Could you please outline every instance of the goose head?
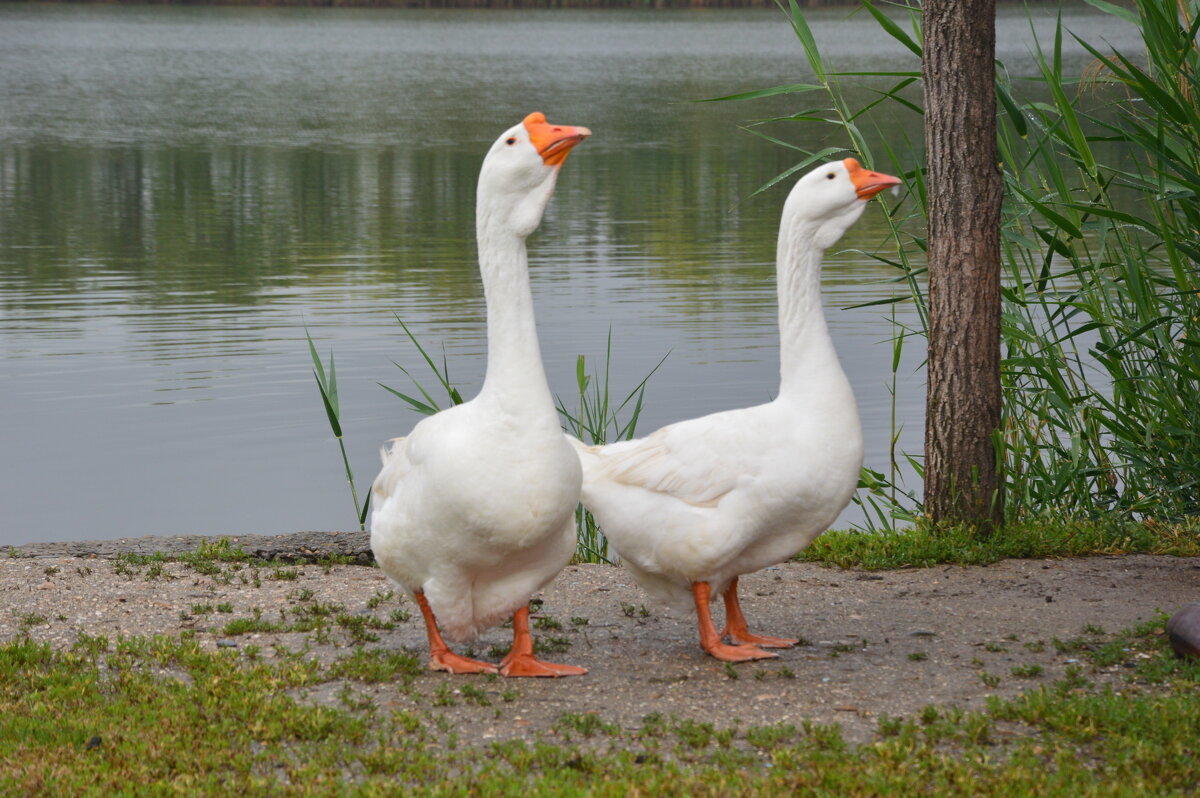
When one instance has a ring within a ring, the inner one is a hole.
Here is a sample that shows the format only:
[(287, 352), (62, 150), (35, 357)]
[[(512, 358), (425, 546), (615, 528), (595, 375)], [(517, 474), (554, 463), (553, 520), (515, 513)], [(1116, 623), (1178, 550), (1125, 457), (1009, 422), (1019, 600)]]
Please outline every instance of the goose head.
[(591, 134), (587, 127), (549, 124), (543, 113), (535, 112), (505, 132), (495, 141), (485, 158), (478, 183), (477, 201), (480, 217), (512, 231), (523, 239), (537, 228), (554, 188), (558, 171), (572, 148)]
[(869, 199), (885, 189), (900, 184), (899, 178), (865, 169), (854, 157), (828, 163), (809, 172), (796, 183), (789, 195), (784, 208), (784, 227), (807, 227), (817, 248), (826, 249), (833, 245), (862, 214)]

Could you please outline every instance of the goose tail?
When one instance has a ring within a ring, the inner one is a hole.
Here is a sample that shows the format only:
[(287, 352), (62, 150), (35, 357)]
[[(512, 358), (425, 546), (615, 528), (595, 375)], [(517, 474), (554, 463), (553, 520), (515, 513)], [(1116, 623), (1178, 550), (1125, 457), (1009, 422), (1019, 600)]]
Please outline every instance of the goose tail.
[(573, 447), (585, 466), (598, 457), (598, 447), (585, 444), (577, 438), (569, 434), (564, 434), (565, 439)]
[(385, 441), (380, 450), (381, 463), (386, 466), (390, 458), (395, 452), (399, 451), (401, 445), (406, 437), (398, 437)]

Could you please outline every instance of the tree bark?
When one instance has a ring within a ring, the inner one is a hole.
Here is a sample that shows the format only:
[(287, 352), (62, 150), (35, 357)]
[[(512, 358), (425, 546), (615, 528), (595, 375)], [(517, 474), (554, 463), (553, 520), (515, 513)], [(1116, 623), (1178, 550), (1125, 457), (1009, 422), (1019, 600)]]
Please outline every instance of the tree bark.
[(994, 76), (995, 0), (926, 0), (924, 7), (924, 42), (922, 66), (925, 97), (925, 135), (927, 166), (929, 350), (925, 454), (925, 509), (934, 521), (976, 523), (988, 530), (1003, 521), (1003, 503), (992, 436), (1001, 426), (1000, 349), (1000, 212), (1003, 190), (998, 164)]

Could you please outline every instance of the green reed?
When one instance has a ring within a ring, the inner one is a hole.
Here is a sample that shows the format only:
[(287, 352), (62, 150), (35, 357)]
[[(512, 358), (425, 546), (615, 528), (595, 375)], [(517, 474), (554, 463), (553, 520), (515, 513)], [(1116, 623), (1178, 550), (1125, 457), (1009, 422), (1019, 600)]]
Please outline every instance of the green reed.
[[(1200, 306), (1197, 264), (1200, 258), (1200, 60), (1194, 42), (1200, 23), (1198, 0), (1169, 3), (1139, 0), (1131, 11), (1100, 0), (1089, 0), (1097, 9), (1139, 26), (1144, 53), (1119, 53), (1079, 40), (1096, 60), (1082, 80), (1063, 74), (1061, 19), (1051, 45), (1037, 51), (1040, 74), (1026, 84), (1039, 97), (1022, 100), (1001, 64), (997, 75), (998, 133), (1006, 190), (1002, 263), (1004, 277), (1002, 320), (1004, 423), (995, 440), (1003, 460), (1008, 519), (1090, 517), (1113, 512), (1130, 518), (1183, 519), (1200, 514)], [(872, 153), (864, 130), (876, 105), (919, 115), (923, 109), (908, 90), (919, 78), (920, 11), (898, 5), (900, 22), (869, 0), (862, 5), (876, 23), (914, 55), (913, 71), (853, 74), (887, 83), (865, 107), (852, 107), (838, 81), (851, 76), (832, 70), (794, 0), (785, 10), (817, 81), (721, 98), (742, 100), (777, 94), (821, 96), (816, 108), (753, 124), (751, 131), (780, 142), (758, 129), (765, 123), (815, 123), (840, 127), (853, 150), (869, 164), (885, 160), (906, 180), (907, 201), (887, 208), (893, 254), (874, 256), (897, 272), (896, 282), (908, 290), (898, 301), (914, 301), (920, 322), (916, 329), (897, 329), (894, 350), (926, 331), (923, 274), (925, 176), (916, 145), (880, 135), (882, 153)], [(919, 499), (902, 487), (906, 475), (920, 476), (920, 459), (893, 450), (889, 474), (864, 470), (859, 501), (868, 511), (867, 527), (887, 529), (921, 514)]]
[(331, 350), (327, 371), (307, 330), (306, 336), (313, 364), (313, 372), (322, 400), (330, 428), (338, 443), (345, 473), (355, 507), (355, 513), (360, 530), (365, 530), (366, 516), (369, 510), (370, 492), (367, 491), (365, 500), (360, 503), (352, 468), (348, 458), (342, 430), (335, 361)]
[[(464, 403), (461, 394), (450, 382), (448, 363), (444, 349), (442, 355), (442, 365), (440, 370), (428, 353), (397, 313), (396, 318), (406, 335), (416, 348), (445, 393), (451, 406)], [(432, 415), (440, 410), (440, 404), (422, 386), (420, 382), (403, 366), (393, 360), (393, 364), (407, 376), (425, 400), (424, 402), (381, 383), (377, 383), (386, 390), (407, 403), (414, 410), (423, 415)]]
[[(369, 489), (364, 494), (365, 498), (360, 502), (352, 467), (348, 459), (341, 421), (340, 407), (334, 355), (330, 352), (328, 370), (324, 365), (307, 330), (306, 336), (313, 364), (313, 374), (319, 390), (330, 428), (338, 443), (345, 473), (352, 497), (359, 529), (365, 531), (367, 515), (369, 511), (371, 493)], [(414, 345), (447, 395), (450, 404), (461, 404), (463, 400), (458, 390), (451, 385), (446, 357), (443, 350), (442, 366), (440, 370), (436, 364), (411, 331), (397, 314), (398, 322), (409, 339)], [(432, 415), (440, 409), (438, 401), (432, 397), (406, 368), (392, 361), (409, 378), (425, 401), (415, 398), (381, 383), (379, 385), (408, 404), (414, 410), (425, 415)]]
[[(576, 360), (576, 383), (578, 391), (578, 404), (574, 410), (568, 409), (560, 397), (557, 401), (557, 409), (567, 433), (590, 445), (603, 445), (611, 441), (629, 440), (633, 438), (641, 412), (647, 383), (666, 359), (666, 354), (623, 399), (617, 402), (611, 397), (610, 384), (612, 349), (612, 332), (610, 327), (607, 338), (603, 374), (594, 376), (587, 373), (586, 358), (581, 353)], [(576, 508), (577, 544), (576, 562), (610, 563), (608, 542), (590, 512), (580, 503)], [(622, 422), (621, 415), (627, 411), (628, 419)]]

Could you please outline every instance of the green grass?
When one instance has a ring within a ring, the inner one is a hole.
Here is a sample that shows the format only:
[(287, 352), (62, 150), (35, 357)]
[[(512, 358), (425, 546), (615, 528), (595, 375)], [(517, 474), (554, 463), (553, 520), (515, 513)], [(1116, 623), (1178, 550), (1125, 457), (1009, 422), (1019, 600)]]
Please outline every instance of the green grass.
[(256, 617), (235, 619), (228, 622), (221, 629), (222, 634), (229, 637), (253, 633), (265, 633), (280, 632), (285, 630), (284, 625), (263, 619), (256, 608)]
[(1010, 675), (1019, 678), (1033, 679), (1041, 676), (1044, 671), (1042, 666), (1035, 664), (1013, 666), (1010, 670)]
[[(302, 591), (289, 597), (300, 604), (279, 609), (278, 621), (265, 618), (260, 607), (251, 607), (251, 616), (230, 619), (211, 629), (227, 637), (258, 633), (312, 633), (314, 641), (322, 643), (334, 642), (334, 632), (340, 633), (338, 639), (357, 647), (380, 640), (375, 631), (391, 631), (397, 623), (407, 619), (407, 614), (400, 610), (393, 611), (388, 619), (382, 619), (372, 614), (349, 614), (341, 604), (316, 602)], [(193, 615), (207, 615), (213, 612), (212, 605), (193, 605)], [(233, 606), (228, 603), (221, 603), (215, 608), (217, 613), (233, 613)]]
[[(1051, 558), (1108, 554), (1141, 553), (1200, 557), (1200, 518), (1177, 523), (1135, 522), (1117, 518), (1060, 522), (1039, 519), (1007, 525), (1002, 534), (980, 537), (969, 527), (935, 527), (920, 519), (910, 528), (864, 532), (856, 530), (830, 530), (821, 535), (795, 559), (845, 568), (890, 569), (905, 567), (927, 567), (940, 564), (984, 565), (1009, 558)], [(114, 561), (114, 570), (131, 578), (156, 571), (163, 577), (162, 564), (174, 560), (184, 563), (188, 568), (227, 584), (235, 573), (243, 584), (261, 584), (257, 572), (267, 568), (266, 580), (294, 579), (298, 572), (254, 558), (224, 538), (178, 556), (123, 554)], [(335, 615), (345, 608), (316, 602), (293, 610), (295, 617)], [(629, 617), (647, 617), (652, 613), (646, 606), (621, 602), (622, 612)], [(534, 627), (543, 630), (562, 629), (560, 620), (534, 617)], [(375, 594), (367, 603), (372, 609), (396, 597), (391, 590)], [(409, 620), (410, 612), (402, 607), (390, 611), (389, 622), (398, 623)], [(232, 607), (225, 603), (216, 607), (218, 613), (232, 613)], [(587, 625), (587, 619), (572, 617), (571, 625)], [(298, 601), (309, 602), (313, 593), (297, 594)], [(202, 607), (195, 614), (209, 612)]]
[(615, 724), (605, 722), (599, 715), (593, 712), (585, 713), (563, 713), (554, 726), (562, 732), (572, 732), (589, 738), (601, 734), (612, 736), (620, 735), (620, 727)]
[[(1186, 795), (1200, 788), (1200, 761), (1193, 755), (1200, 721), (1200, 662), (1177, 660), (1166, 648), (1163, 618), (1111, 635), (1093, 628), (1067, 646), (1084, 661), (1059, 682), (1036, 684), (1016, 698), (991, 698), (982, 712), (929, 705), (913, 716), (882, 716), (873, 739), (858, 746), (848, 743), (837, 726), (806, 722), (761, 726), (647, 715), (639, 728), (624, 728), (596, 713), (564, 713), (554, 725), (560, 743), (541, 738), (473, 746), (437, 717), (391, 707), (344, 685), (333, 707), (296, 700), (296, 691), (337, 682), (423, 684), (433, 706), (493, 706), (489, 680), (451, 683), (424, 670), (412, 652), (357, 650), (324, 667), (299, 655), (269, 663), (228, 650), (204, 651), (193, 639), (81, 637), (69, 652), (19, 637), (0, 646), (0, 793), (36, 795), (387, 795), (397, 791), (436, 795), (885, 795)], [(1117, 681), (1091, 682), (1104, 669), (1117, 670)], [(1012, 675), (1026, 682), (1041, 675), (1025, 669)]]
[(1138, 523), (1116, 519), (1105, 521), (1079, 521), (1072, 523), (1059, 523), (1040, 520), (1008, 524), (1001, 533), (981, 538), (971, 527), (953, 526), (935, 527), (921, 520), (910, 528), (866, 533), (858, 531), (827, 531), (797, 556), (798, 560), (821, 563), (844, 568), (891, 569), (906, 567), (925, 567), (941, 564), (984, 565), (1009, 558), (1050, 558), (1128, 553), (1143, 553), (1194, 557), (1200, 555), (1200, 521), (1192, 520), (1185, 524)]
[(425, 671), (420, 655), (407, 650), (357, 649), (351, 655), (336, 660), (328, 669), (328, 675), (335, 678), (342, 678), (371, 683), (410, 683)]
[[(294, 581), (304, 572), (292, 566), (297, 562), (311, 562), (329, 572), (333, 565), (351, 564), (351, 557), (341, 555), (296, 556), (287, 562), (269, 561), (253, 555), (226, 537), (210, 540), (202, 540), (195, 549), (180, 553), (155, 552), (149, 555), (127, 552), (117, 555), (112, 562), (114, 571), (131, 579), (138, 577), (147, 580), (180, 578), (166, 571), (165, 564), (172, 562), (182, 563), (187, 569), (211, 578), (221, 584), (239, 583), (261, 587), (263, 581)], [(232, 612), (222, 604), (216, 608), (218, 612)], [(80, 576), (90, 573), (90, 568), (79, 569)]]
[[(375, 609), (382, 604), (396, 597), (395, 591), (390, 590), (382, 591), (377, 590), (373, 596), (368, 600), (367, 605), (369, 609)], [(311, 592), (309, 596), (311, 599)]]

